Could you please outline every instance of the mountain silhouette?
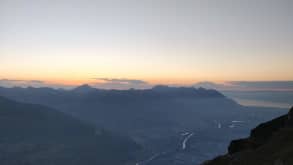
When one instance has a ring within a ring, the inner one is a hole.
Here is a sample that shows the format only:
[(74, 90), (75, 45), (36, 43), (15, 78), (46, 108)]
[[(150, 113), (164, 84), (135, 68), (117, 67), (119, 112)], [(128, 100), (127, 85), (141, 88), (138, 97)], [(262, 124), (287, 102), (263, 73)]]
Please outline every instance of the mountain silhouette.
[(94, 88), (87, 84), (86, 84), (79, 86), (75, 88), (72, 90), (73, 92), (82, 93), (86, 93), (91, 92), (96, 90), (98, 89)]
[(274, 119), (268, 122), (261, 124), (252, 130), (250, 135), (248, 138), (237, 140), (232, 141), (228, 149), (229, 150), (228, 154), (218, 157), (212, 160), (202, 164), (205, 165), (266, 165), (293, 165), (293, 157), (292, 159), (293, 151), (293, 106), (288, 114), (282, 116)]
[(20, 103), (1, 97), (0, 98), (0, 156), (0, 164), (11, 165), (48, 165), (52, 164), (57, 165), (62, 165), (66, 164), (77, 165), (91, 164), (96, 165), (115, 165), (125, 163), (130, 160), (132, 154), (139, 149), (138, 145), (128, 138), (113, 134), (102, 129), (98, 129), (91, 125), (85, 123), (63, 113), (44, 106), (24, 103)]

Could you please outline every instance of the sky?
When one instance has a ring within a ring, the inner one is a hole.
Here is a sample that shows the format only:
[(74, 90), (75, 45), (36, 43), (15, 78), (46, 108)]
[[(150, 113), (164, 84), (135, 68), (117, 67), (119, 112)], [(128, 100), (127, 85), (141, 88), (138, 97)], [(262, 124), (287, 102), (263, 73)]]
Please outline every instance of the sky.
[(223, 82), (242, 81), (293, 81), (293, 21), (293, 0), (133, 0), (0, 0), (0, 82), (8, 84), (22, 84), (29, 83), (37, 86), (43, 83), (65, 85), (69, 86), (86, 83), (105, 85), (105, 87), (121, 87), (125, 86), (146, 87), (150, 84), (192, 84), (203, 81)]

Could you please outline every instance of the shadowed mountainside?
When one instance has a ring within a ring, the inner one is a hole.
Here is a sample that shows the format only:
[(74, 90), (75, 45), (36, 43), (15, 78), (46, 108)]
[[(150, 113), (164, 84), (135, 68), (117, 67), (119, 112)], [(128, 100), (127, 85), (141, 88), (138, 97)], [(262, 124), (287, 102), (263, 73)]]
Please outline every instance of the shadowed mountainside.
[(232, 141), (228, 149), (229, 150), (228, 154), (216, 158), (203, 164), (204, 165), (293, 165), (293, 106), (289, 113), (265, 123), (261, 124), (251, 131), (250, 137), (244, 139), (236, 140)]
[(103, 130), (91, 126), (55, 110), (43, 106), (37, 105), (20, 103), (1, 97), (0, 98), (0, 164), (11, 165), (51, 165), (49, 164), (60, 165), (68, 164), (75, 165), (82, 165), (86, 164), (99, 165), (120, 165), (125, 163), (130, 160), (133, 153), (140, 148), (131, 140), (127, 138), (118, 136)]

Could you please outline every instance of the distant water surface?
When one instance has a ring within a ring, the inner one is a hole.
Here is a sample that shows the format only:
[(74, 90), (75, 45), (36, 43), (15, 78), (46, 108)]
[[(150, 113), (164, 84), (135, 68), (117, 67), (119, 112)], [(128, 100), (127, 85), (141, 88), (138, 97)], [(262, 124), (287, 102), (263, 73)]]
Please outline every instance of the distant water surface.
[(222, 91), (223, 94), (231, 98), (240, 104), (246, 106), (268, 107), (281, 108), (289, 108), (293, 106), (293, 92), (291, 91), (242, 91)]

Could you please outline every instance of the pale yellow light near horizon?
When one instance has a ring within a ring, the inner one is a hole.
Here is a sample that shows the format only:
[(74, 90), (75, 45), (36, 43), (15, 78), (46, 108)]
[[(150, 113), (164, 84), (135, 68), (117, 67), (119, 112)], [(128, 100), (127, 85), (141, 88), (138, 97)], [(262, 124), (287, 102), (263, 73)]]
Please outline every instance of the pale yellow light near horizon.
[[(9, 79), (36, 80), (41, 80), (54, 83), (58, 83), (70, 85), (78, 85), (78, 84), (95, 82), (94, 78), (104, 77), (109, 78), (123, 78), (144, 80), (154, 84), (192, 84), (199, 81), (213, 81), (218, 82), (236, 80), (257, 81), (288, 80), (293, 80), (293, 68), (291, 64), (292, 59), (291, 52), (276, 52), (246, 51), (237, 52), (216, 49), (212, 50), (196, 50), (173, 48), (165, 49), (136, 47), (125, 49), (112, 47), (114, 48), (73, 48), (49, 50), (50, 49), (33, 49), (11, 50), (1, 51), (2, 55), (0, 65), (1, 77)], [(281, 57), (276, 53), (282, 53)]]

